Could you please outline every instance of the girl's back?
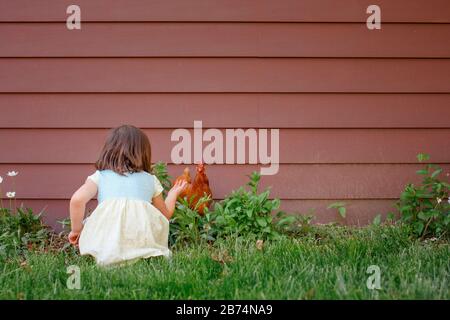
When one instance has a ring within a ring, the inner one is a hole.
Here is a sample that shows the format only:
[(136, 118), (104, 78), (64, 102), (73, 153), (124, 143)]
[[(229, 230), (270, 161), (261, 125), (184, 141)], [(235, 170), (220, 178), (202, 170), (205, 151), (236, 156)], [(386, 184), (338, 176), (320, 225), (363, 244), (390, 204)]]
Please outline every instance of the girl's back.
[(111, 170), (102, 170), (100, 171), (96, 171), (95, 174), (89, 177), (98, 185), (98, 202), (101, 203), (106, 200), (116, 198), (125, 198), (146, 201), (151, 201), (156, 191), (161, 192), (161, 188), (158, 184), (157, 179), (152, 175), (143, 171), (121, 175)]

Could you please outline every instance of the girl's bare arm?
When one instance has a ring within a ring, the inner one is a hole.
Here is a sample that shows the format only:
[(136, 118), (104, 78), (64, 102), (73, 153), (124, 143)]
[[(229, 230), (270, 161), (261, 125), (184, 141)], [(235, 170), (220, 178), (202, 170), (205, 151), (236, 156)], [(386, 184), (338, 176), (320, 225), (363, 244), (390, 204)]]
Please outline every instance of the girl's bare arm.
[(183, 191), (187, 184), (186, 181), (178, 181), (172, 188), (168, 193), (168, 194), (164, 202), (163, 196), (161, 194), (156, 197), (152, 198), (152, 203), (167, 219), (171, 218), (174, 212), (176, 201), (180, 193)]
[(72, 233), (77, 234), (81, 232), (83, 226), (82, 223), (85, 214), (86, 204), (93, 198), (94, 198), (97, 192), (97, 186), (94, 182), (89, 179), (87, 179), (84, 185), (81, 186), (73, 195), (70, 201), (70, 211), (71, 227)]

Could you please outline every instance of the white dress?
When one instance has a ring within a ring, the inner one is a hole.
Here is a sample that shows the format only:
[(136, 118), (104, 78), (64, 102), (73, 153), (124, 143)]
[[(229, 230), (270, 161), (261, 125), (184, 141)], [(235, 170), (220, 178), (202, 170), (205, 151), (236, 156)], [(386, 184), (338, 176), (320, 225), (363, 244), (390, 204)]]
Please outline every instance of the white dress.
[(101, 170), (88, 177), (98, 186), (98, 205), (91, 215), (87, 218), (79, 240), (79, 247), (81, 255), (92, 255), (98, 264), (103, 266), (135, 261), (140, 258), (147, 258), (160, 255), (168, 257), (171, 253), (168, 247), (169, 222), (165, 216), (151, 204), (151, 199), (161, 193), (163, 189), (160, 183), (156, 177), (146, 172), (140, 172), (121, 175), (109, 170)]

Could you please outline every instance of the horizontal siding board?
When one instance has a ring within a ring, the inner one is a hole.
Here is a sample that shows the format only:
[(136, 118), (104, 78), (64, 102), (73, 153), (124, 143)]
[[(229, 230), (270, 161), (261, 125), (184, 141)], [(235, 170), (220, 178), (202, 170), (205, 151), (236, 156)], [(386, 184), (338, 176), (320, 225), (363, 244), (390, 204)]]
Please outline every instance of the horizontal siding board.
[[(378, 214), (385, 216), (387, 212), (395, 212), (394, 204), (394, 200), (346, 200), (347, 215), (345, 221), (347, 224), (358, 225), (364, 225), (371, 222), (374, 216)], [(69, 201), (65, 199), (18, 199), (16, 204), (31, 208), (37, 213), (43, 211), (44, 222), (57, 230), (61, 230), (61, 225), (57, 222), (69, 217)], [(338, 221), (342, 221), (336, 211), (327, 209), (327, 206), (333, 201), (327, 200), (282, 200), (280, 209), (295, 214), (308, 214), (312, 213), (315, 217), (314, 222), (319, 223), (326, 223)], [(96, 201), (91, 201), (87, 206), (87, 210), (88, 214), (94, 210), (96, 205)]]
[[(333, 0), (234, 0), (155, 0), (151, 1), (139, 0), (77, 0), (76, 4), (82, 8), (82, 21), (284, 21), (319, 22), (365, 22), (367, 18), (366, 10), (368, 6), (374, 4), (373, 1), (365, 0), (358, 1), (348, 0), (337, 1)], [(450, 22), (450, 6), (448, 0), (379, 0), (375, 3), (382, 8), (382, 19), (386, 22)], [(66, 8), (74, 2), (67, 0), (14, 0), (14, 1), (0, 1), (0, 21), (66, 21)]]
[(450, 24), (384, 24), (382, 29), (372, 33), (364, 24), (296, 23), (108, 23), (85, 23), (81, 32), (69, 32), (64, 24), (44, 23), (2, 23), (0, 27), (2, 38), (0, 45), (0, 57), (393, 57), (450, 58)]
[(450, 94), (0, 94), (0, 128), (109, 128), (125, 123), (130, 123), (143, 128), (168, 128), (193, 127), (193, 120), (203, 120), (203, 127), (222, 128), (408, 128), (450, 128)]
[[(271, 176), (263, 176), (261, 188), (271, 186), (273, 196), (287, 199), (393, 199), (398, 197), (402, 189), (407, 183), (420, 181), (415, 172), (423, 166), (417, 165), (395, 164), (344, 164), (322, 165), (318, 164), (290, 165), (285, 164), (280, 166), (278, 174)], [(15, 177), (17, 194), (18, 198), (41, 199), (68, 199), (74, 192), (94, 170), (92, 165), (74, 165), (64, 164), (58, 165), (26, 164), (0, 164), (0, 172), (6, 172), (13, 169), (19, 171), (19, 175)], [(222, 199), (233, 190), (246, 183), (248, 179), (246, 175), (260, 168), (260, 166), (250, 165), (216, 165), (208, 167), (207, 172), (213, 192), (214, 198)], [(173, 176), (180, 175), (184, 166), (169, 165), (169, 173)], [(3, 183), (2, 190), (9, 191), (13, 189), (11, 179), (7, 178)], [(444, 164), (444, 175), (450, 172), (450, 165)]]
[(450, 59), (354, 59), (274, 58), (268, 59), (244, 58), (100, 58), (8, 59), (0, 59), (0, 92), (413, 92), (450, 93)]
[[(280, 134), (280, 162), (296, 164), (333, 163), (416, 163), (416, 154), (423, 152), (431, 154), (434, 162), (450, 163), (450, 129), (316, 129), (281, 129)], [(0, 134), (0, 163), (94, 163), (97, 158), (109, 130), (103, 129), (1, 129)], [(172, 129), (153, 129), (145, 131), (151, 139), (153, 159), (171, 163), (171, 150), (178, 143), (171, 141)], [(204, 147), (209, 143), (203, 143)]]

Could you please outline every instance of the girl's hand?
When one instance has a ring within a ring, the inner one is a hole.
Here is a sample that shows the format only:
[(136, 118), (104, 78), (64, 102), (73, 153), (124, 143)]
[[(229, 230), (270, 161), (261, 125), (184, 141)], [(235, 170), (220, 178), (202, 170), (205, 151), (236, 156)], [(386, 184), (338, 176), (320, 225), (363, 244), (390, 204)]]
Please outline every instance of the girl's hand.
[(169, 192), (173, 192), (174, 193), (178, 196), (186, 187), (187, 186), (187, 182), (183, 180), (178, 180), (173, 186)]
[(185, 181), (177, 181), (170, 190), (167, 195), (166, 199), (164, 200), (161, 194), (156, 197), (152, 198), (152, 203), (157, 209), (161, 211), (164, 216), (169, 220), (170, 220), (174, 212), (177, 199), (181, 192), (187, 187), (188, 183)]
[(79, 238), (80, 234), (80, 232), (75, 232), (71, 231), (68, 236), (68, 241), (69, 239), (70, 244), (75, 245), (79, 244), (78, 243)]

